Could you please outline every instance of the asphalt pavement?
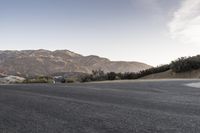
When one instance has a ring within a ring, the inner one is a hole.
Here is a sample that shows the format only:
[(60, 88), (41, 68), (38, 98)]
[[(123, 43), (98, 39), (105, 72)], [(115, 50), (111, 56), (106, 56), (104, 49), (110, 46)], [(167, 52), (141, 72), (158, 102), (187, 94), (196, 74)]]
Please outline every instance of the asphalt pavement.
[(162, 80), (160, 81), (135, 81), (113, 82), (92, 83), (78, 84), (54, 84), (44, 84), (12, 85), (0, 85), (0, 133), (200, 133), (200, 88), (195, 88), (184, 85), (189, 83), (200, 82), (199, 80)]

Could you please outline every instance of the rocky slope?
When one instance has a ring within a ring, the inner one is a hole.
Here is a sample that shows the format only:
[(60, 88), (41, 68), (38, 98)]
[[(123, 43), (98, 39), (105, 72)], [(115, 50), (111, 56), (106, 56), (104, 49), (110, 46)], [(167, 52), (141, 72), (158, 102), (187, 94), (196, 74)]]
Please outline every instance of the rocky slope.
[(96, 56), (83, 56), (79, 54), (66, 50), (49, 51), (47, 50), (25, 50), (21, 51), (0, 51), (0, 73), (3, 73), (11, 75), (25, 76), (46, 75), (50, 75), (54, 73), (63, 72), (72, 72), (91, 73), (92, 70), (101, 69), (105, 71), (106, 72), (137, 72), (144, 69), (146, 69), (152, 67), (148, 65), (143, 63), (137, 62), (121, 62), (123, 61), (118, 62), (114, 62), (107, 59)]

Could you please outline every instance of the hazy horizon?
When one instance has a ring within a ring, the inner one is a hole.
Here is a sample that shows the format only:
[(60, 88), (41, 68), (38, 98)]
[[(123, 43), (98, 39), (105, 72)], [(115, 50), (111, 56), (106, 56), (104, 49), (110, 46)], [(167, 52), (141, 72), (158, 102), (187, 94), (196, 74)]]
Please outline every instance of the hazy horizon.
[(86, 55), (96, 55), (107, 58), (114, 61), (137, 61), (146, 63), (155, 66), (168, 63), (179, 57), (186, 56), (190, 56), (198, 54), (200, 50), (200, 39), (198, 39), (200, 34), (200, 0), (116, 0), (47, 0), (17, 0), (0, 0), (0, 50), (25, 50), (48, 49), (46, 50), (66, 49), (79, 54)]

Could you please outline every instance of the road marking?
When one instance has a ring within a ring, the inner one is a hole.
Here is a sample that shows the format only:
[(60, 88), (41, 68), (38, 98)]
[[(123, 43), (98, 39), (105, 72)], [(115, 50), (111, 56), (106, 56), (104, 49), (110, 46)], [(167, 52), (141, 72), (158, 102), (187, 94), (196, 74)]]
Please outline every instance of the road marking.
[(184, 84), (187, 86), (195, 88), (200, 88), (200, 82), (198, 82), (194, 83)]

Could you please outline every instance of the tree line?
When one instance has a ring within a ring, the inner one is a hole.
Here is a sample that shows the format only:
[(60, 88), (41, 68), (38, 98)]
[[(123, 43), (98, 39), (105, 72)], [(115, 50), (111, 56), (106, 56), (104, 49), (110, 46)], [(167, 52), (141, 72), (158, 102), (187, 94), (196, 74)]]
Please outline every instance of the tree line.
[(177, 73), (185, 72), (193, 70), (200, 69), (200, 55), (196, 55), (198, 56), (187, 57), (183, 57), (176, 59), (178, 60), (172, 61), (171, 66), (172, 71), (176, 72)]
[(154, 67), (149, 69), (143, 70), (139, 72), (136, 73), (134, 72), (119, 73), (111, 72), (105, 73), (105, 72), (99, 69), (100, 70), (93, 70), (92, 73), (82, 77), (81, 80), (83, 82), (97, 81), (114, 80), (120, 80), (137, 79), (151, 74), (158, 73), (166, 71), (170, 69), (170, 65), (161, 65), (163, 66)]
[(93, 70), (92, 73), (82, 77), (81, 82), (99, 81), (110, 80), (119, 80), (134, 79), (138, 79), (145, 76), (152, 74), (164, 72), (170, 70), (171, 70), (176, 73), (179, 73), (193, 70), (198, 69), (200, 69), (200, 55), (196, 55), (198, 56), (187, 57), (183, 57), (176, 59), (178, 60), (173, 61), (169, 64), (159, 66), (150, 68), (145, 70), (143, 70), (139, 72), (134, 72), (120, 73), (110, 72), (106, 73), (103, 71), (99, 69), (100, 70)]

